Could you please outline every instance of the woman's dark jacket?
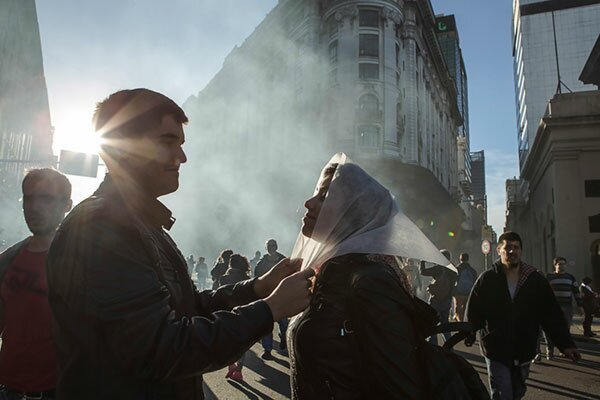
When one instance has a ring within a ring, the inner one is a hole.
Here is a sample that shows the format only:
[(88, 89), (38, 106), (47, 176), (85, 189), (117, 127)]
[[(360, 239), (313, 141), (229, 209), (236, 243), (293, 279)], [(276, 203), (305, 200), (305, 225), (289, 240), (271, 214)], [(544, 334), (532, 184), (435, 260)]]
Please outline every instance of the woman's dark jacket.
[(243, 271), (238, 269), (230, 268), (221, 276), (219, 281), (221, 286), (225, 285), (229, 285), (244, 281), (250, 279), (249, 273)]
[(272, 314), (265, 301), (256, 301), (252, 280), (226, 286), (214, 292), (198, 292), (188, 276), (185, 260), (163, 227), (169, 228), (173, 221), (169, 210), (155, 199), (131, 208), (131, 201), (125, 203), (108, 177), (91, 199), (84, 201), (71, 212), (60, 227), (49, 251), (47, 269), (50, 303), (56, 323), (55, 333), (60, 369), (56, 398), (67, 400), (121, 399), (126, 400), (153, 399), (202, 399), (202, 373), (219, 369), (234, 362), (255, 342), (273, 328)]
[[(518, 288), (513, 301), (510, 295), (506, 277), (502, 265), (498, 262), (480, 276), (473, 287), (468, 301), (466, 313), (468, 320), (476, 331), (481, 329), (481, 345), (484, 355), (490, 359), (512, 365), (516, 361), (520, 363), (530, 362), (535, 356), (540, 325), (560, 350), (575, 347), (562, 311), (546, 278), (535, 270), (529, 274)], [(529, 270), (534, 267), (525, 265)]]
[(336, 258), (327, 262), (317, 276), (313, 295), (309, 309), (291, 326), (288, 342), (291, 352), (292, 398), (304, 400), (337, 399), (413, 399), (423, 398), (420, 371), (417, 365), (416, 336), (412, 322), (413, 303), (389, 266), (368, 260), (364, 255), (353, 254)]

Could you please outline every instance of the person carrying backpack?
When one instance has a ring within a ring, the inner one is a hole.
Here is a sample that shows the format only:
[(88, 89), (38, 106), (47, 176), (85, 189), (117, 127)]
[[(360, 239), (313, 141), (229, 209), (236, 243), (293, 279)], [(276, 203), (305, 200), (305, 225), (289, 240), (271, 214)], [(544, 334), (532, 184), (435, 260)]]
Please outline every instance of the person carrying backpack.
[(461, 253), (459, 257), (460, 263), (457, 267), (458, 273), (457, 283), (453, 294), (455, 307), (454, 308), (455, 313), (454, 318), (456, 321), (460, 322), (464, 321), (464, 315), (469, 294), (478, 276), (477, 272), (469, 264), (469, 253)]
[[(400, 266), (400, 257), (413, 257), (437, 264), (447, 264), (445, 259), (428, 239), (402, 212), (388, 190), (342, 154), (337, 154), (324, 169), (314, 195), (304, 203), (307, 210), (301, 231), (292, 254), (303, 259), (303, 269), (315, 269), (316, 276), (311, 303), (305, 311), (293, 319), (288, 330), (292, 400), (365, 399), (470, 399), (489, 398), (477, 374), (465, 360), (425, 341), (425, 337), (430, 335), (438, 321), (435, 311), (410, 294), (406, 278)], [(472, 395), (460, 371), (471, 371), (471, 375), (480, 395)], [(427, 311), (417, 310), (417, 304), (424, 306)]]

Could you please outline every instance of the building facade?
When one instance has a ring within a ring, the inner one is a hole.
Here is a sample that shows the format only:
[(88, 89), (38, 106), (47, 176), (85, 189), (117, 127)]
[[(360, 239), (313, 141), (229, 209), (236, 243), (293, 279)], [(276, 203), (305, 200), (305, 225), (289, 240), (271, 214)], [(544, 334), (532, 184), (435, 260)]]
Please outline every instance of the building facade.
[[(476, 152), (472, 152), (470, 155), (471, 160), (472, 182), (471, 186), (474, 202), (477, 206), (480, 205), (487, 209), (487, 205), (485, 170), (485, 154), (483, 150)], [(487, 215), (487, 211), (484, 213)]]
[[(247, 211), (231, 206), (237, 202), (220, 202), (221, 212), (203, 217), (209, 226), (226, 225), (236, 227), (202, 239), (216, 244), (234, 241), (250, 246), (244, 235), (250, 229), (256, 237), (279, 237), (290, 248), (299, 230), (303, 200), (309, 197), (321, 168), (334, 152), (343, 151), (390, 188), (404, 210), (438, 246), (463, 251), (464, 243), (479, 245), (473, 234), (474, 227), (463, 209), (468, 207), (472, 200), (461, 189), (459, 169), (459, 143), (468, 155), (468, 142), (460, 138), (466, 107), (459, 108), (456, 82), (449, 72), (436, 30), (436, 19), (430, 1), (375, 0), (359, 1), (280, 0), (278, 4), (240, 47), (236, 47), (226, 59), (222, 69), (203, 90), (183, 105), (191, 120), (188, 132), (202, 136), (196, 148), (187, 150), (203, 163), (192, 169), (197, 173), (186, 186), (196, 188), (183, 196), (197, 196), (214, 200), (240, 192), (260, 203), (268, 212)], [(218, 179), (208, 171), (218, 171)]]
[(507, 228), (519, 232), (524, 240), (523, 258), (545, 272), (553, 271), (552, 259), (559, 255), (567, 258), (569, 271), (580, 281), (585, 275), (593, 278), (597, 288), (600, 281), (600, 162), (600, 90), (555, 95), (548, 105), (547, 111), (539, 128), (529, 155), (522, 169), (521, 179), (507, 180)]
[[(24, 170), (28, 167), (54, 164), (52, 149), (53, 131), (51, 125), (47, 90), (43, 67), (41, 46), (35, 0), (3, 0), (0, 4), (0, 78), (0, 187), (0, 240), (14, 241), (16, 217), (21, 215), (21, 204), (17, 201), (21, 196), (21, 182)], [(18, 218), (18, 223), (22, 225), (22, 218)]]
[[(513, 19), (512, 23), (513, 41), (513, 53), (515, 84), (515, 98), (517, 109), (517, 125), (520, 167), (522, 168), (527, 158), (548, 102), (557, 92), (582, 91), (594, 89), (591, 85), (584, 84), (577, 79), (600, 32), (600, 0), (580, 0), (558, 1), (534, 0), (513, 0)], [(559, 87), (559, 76), (562, 83)]]

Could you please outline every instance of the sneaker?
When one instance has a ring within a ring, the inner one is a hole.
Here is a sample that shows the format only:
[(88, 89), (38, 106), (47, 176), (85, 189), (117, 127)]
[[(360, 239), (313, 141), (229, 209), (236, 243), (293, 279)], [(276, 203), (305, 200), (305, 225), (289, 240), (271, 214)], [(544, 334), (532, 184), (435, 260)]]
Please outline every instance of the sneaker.
[(262, 359), (267, 360), (273, 360), (273, 356), (272, 356), (270, 351), (266, 351), (266, 350), (262, 353), (261, 357)]
[(228, 371), (226, 375), (226, 379), (232, 378), (233, 377), (233, 373), (237, 370), (237, 368), (236, 364), (233, 364), (228, 366)]
[(532, 361), (533, 363), (540, 364), (542, 363), (542, 355), (538, 353), (534, 358)]
[(235, 370), (234, 370), (231, 376), (231, 379), (236, 381), (239, 382), (243, 382), (243, 378), (242, 371), (237, 369)]

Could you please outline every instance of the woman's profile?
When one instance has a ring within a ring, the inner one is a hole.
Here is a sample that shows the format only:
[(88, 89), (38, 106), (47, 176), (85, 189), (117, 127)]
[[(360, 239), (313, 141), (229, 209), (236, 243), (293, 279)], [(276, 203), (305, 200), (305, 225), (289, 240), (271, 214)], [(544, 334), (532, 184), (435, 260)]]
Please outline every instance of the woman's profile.
[(307, 211), (302, 221), (302, 228), (292, 256), (303, 258), (303, 268), (313, 268), (317, 272), (310, 307), (294, 319), (288, 331), (288, 344), (290, 352), (293, 399), (424, 398), (424, 378), (416, 351), (419, 333), (414, 325), (414, 307), (407, 281), (400, 266), (399, 257), (409, 257), (440, 264), (447, 263), (438, 250), (412, 222), (402, 213), (389, 191), (363, 170), (340, 153), (334, 156), (322, 171), (314, 195), (304, 203)]

